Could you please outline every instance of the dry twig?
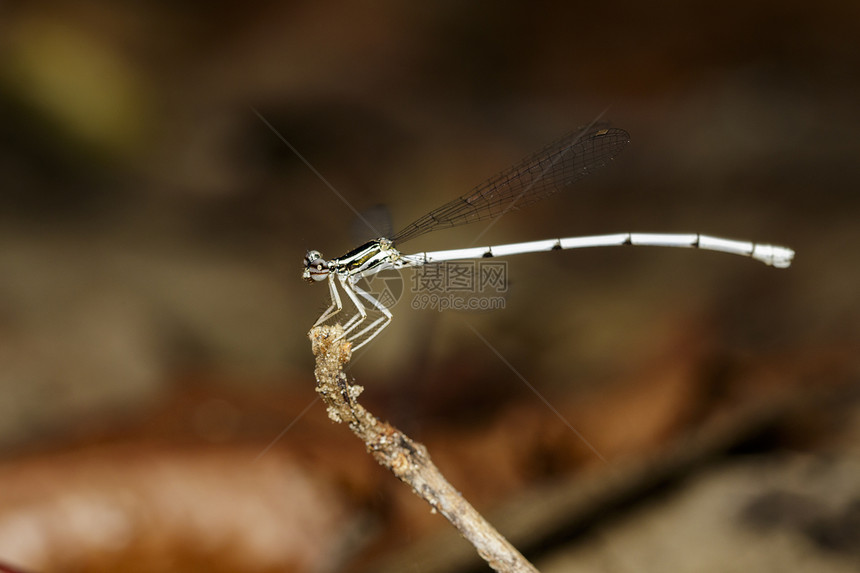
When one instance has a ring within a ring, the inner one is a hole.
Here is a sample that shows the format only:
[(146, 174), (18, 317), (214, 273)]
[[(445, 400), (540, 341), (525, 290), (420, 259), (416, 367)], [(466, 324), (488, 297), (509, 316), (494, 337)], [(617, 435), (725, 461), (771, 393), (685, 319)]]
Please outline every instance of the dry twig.
[(315, 327), (310, 333), (316, 361), (315, 374), (318, 392), (326, 404), (329, 417), (336, 422), (345, 422), (364, 443), (367, 449), (379, 463), (390, 470), (402, 481), (411, 486), (414, 492), (450, 521), (477, 550), (478, 554), (496, 571), (537, 573), (536, 569), (451, 486), (431, 460), (426, 448), (387, 423), (380, 421), (356, 401), (363, 388), (349, 383), (343, 369), (350, 357), (350, 343), (337, 339), (342, 332), (340, 325)]

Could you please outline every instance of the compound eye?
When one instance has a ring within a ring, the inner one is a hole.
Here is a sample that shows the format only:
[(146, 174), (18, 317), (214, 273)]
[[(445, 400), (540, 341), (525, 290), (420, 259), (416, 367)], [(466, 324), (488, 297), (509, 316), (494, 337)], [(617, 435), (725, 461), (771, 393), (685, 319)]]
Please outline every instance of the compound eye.
[(325, 262), (322, 258), (322, 254), (318, 251), (312, 250), (307, 252), (304, 258), (304, 266), (308, 267), (313, 266), (319, 261)]

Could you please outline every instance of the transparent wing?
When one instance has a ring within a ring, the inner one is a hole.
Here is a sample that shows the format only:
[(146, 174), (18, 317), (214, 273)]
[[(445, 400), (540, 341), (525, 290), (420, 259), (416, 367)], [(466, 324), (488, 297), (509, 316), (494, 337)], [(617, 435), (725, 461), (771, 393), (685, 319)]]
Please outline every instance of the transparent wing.
[(440, 228), (447, 228), (498, 217), (512, 209), (527, 206), (568, 188), (574, 183), (594, 171), (604, 166), (629, 143), (629, 134), (622, 129), (609, 127), (605, 124), (595, 124), (587, 128), (572, 132), (475, 188), (471, 192), (440, 207), (423, 216), (394, 235), (391, 239), (396, 243), (401, 243)]

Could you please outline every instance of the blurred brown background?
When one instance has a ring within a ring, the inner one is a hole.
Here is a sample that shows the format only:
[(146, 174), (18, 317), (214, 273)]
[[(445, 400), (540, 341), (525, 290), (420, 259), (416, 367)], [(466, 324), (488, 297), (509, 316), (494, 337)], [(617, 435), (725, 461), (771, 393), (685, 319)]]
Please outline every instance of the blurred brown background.
[[(485, 244), (619, 231), (696, 232), (789, 245), (798, 252), (793, 268), (782, 272), (739, 257), (674, 249), (600, 249), (509, 258), (506, 309), (489, 313), (417, 311), (403, 298), (391, 326), (355, 358), (351, 371), (370, 409), (425, 443), (453, 483), (545, 571), (850, 571), (860, 561), (860, 420), (858, 416), (860, 105), (860, 4), (827, 0), (816, 2), (673, 3), (442, 2), (438, 3), (148, 3), (140, 7), (100, 1), (0, 3), (0, 562), (32, 571), (485, 571), (444, 522), (371, 461), (345, 428), (331, 424), (315, 398), (307, 330), (327, 304), (327, 288), (300, 281), (301, 259), (310, 247), (334, 257), (355, 247), (354, 214), (330, 186), (360, 211), (385, 203), (397, 229), (561, 135), (602, 115), (631, 133), (632, 144), (609, 168), (582, 182), (576, 191), (507, 217), (480, 239)], [(481, 225), (420, 237), (406, 251), (467, 246)], [(608, 461), (602, 462), (468, 326), (478, 331)], [(322, 181), (277, 135), (293, 145), (326, 181)]]

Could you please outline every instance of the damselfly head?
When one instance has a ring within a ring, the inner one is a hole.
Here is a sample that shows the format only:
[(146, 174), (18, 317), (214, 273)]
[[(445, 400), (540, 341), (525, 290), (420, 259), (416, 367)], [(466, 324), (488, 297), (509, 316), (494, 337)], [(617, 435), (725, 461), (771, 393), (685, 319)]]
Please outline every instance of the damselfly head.
[(329, 274), (329, 267), (328, 262), (324, 259), (319, 251), (312, 250), (307, 252), (303, 261), (304, 267), (302, 278), (309, 282), (315, 282), (325, 280)]

